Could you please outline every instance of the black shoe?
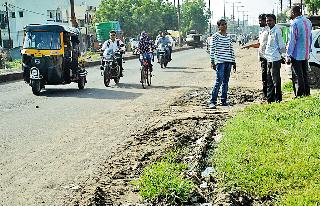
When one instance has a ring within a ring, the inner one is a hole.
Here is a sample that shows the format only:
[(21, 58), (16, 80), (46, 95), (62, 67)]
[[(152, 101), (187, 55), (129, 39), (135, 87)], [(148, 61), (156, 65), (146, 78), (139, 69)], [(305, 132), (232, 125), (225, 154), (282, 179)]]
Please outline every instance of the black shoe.
[(121, 77), (123, 77), (123, 73), (121, 71), (120, 76)]

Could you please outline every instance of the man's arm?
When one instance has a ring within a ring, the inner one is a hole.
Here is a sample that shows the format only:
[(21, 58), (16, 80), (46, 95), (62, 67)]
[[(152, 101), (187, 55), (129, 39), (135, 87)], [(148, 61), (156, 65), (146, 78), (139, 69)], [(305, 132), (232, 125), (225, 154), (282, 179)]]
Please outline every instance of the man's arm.
[(288, 43), (287, 55), (288, 59), (290, 57), (292, 57), (296, 43), (296, 29), (297, 29), (295, 25), (293, 24), (290, 28), (289, 42)]
[(255, 48), (259, 48), (260, 47), (260, 43), (259, 42), (252, 44), (251, 44), (240, 48), (243, 49)]
[(105, 50), (107, 47), (107, 42), (106, 40), (102, 46), (101, 50)]
[(279, 48), (279, 52), (282, 54), (286, 53), (286, 47), (284, 43), (284, 41), (282, 37), (282, 33), (281, 33), (280, 29), (277, 29), (277, 39)]

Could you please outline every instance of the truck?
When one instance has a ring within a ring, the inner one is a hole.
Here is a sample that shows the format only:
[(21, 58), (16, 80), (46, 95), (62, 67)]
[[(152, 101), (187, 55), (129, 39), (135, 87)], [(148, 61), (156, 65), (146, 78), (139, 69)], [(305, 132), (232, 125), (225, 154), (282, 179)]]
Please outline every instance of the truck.
[(199, 47), (203, 48), (203, 39), (202, 34), (200, 34), (194, 30), (190, 30), (190, 31), (187, 35), (186, 40), (186, 44), (189, 46), (195, 47), (193, 48)]
[(109, 39), (109, 32), (113, 30), (116, 32), (118, 38), (122, 40), (123, 40), (123, 34), (120, 25), (119, 21), (107, 21), (109, 22), (104, 22), (96, 23), (95, 25), (97, 38), (98, 42), (102, 43), (103, 42)]

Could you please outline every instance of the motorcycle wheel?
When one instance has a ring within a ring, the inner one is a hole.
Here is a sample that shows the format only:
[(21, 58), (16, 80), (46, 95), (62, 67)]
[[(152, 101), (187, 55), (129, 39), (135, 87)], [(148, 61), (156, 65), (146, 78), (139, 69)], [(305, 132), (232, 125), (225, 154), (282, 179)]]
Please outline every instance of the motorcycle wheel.
[(168, 62), (165, 62), (164, 64), (164, 68), (166, 68), (168, 64)]
[(141, 69), (141, 81), (140, 81), (142, 85), (143, 88), (146, 89), (147, 81), (146, 82), (147, 78), (147, 74), (148, 68), (147, 68), (144, 66), (142, 66)]
[(104, 78), (104, 83), (106, 87), (108, 87), (110, 83), (110, 79), (111, 73), (110, 75), (110, 70), (108, 67), (104, 69), (104, 76), (103, 74)]
[(162, 55), (160, 58), (160, 62), (161, 68), (164, 68), (164, 57)]
[(78, 83), (78, 87), (80, 90), (84, 89), (86, 81), (86, 77), (84, 76), (79, 76)]
[(31, 80), (30, 86), (31, 84), (33, 94), (38, 96), (39, 94), (40, 96), (41, 86), (41, 80)]

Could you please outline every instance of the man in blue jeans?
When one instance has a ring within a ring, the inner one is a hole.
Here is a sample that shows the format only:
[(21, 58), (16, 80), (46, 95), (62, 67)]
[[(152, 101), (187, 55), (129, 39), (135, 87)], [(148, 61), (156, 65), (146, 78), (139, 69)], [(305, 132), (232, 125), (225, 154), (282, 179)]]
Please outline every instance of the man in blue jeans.
[(212, 96), (210, 102), (209, 108), (214, 109), (216, 108), (218, 94), (222, 84), (222, 89), (221, 100), (222, 106), (228, 106), (227, 99), (228, 86), (231, 70), (232, 65), (235, 73), (236, 68), (235, 57), (231, 37), (227, 35), (227, 23), (224, 19), (220, 19), (217, 23), (219, 29), (220, 30), (213, 35), (210, 50), (210, 57), (212, 66), (215, 71), (216, 69), (216, 79), (215, 84), (212, 91)]

